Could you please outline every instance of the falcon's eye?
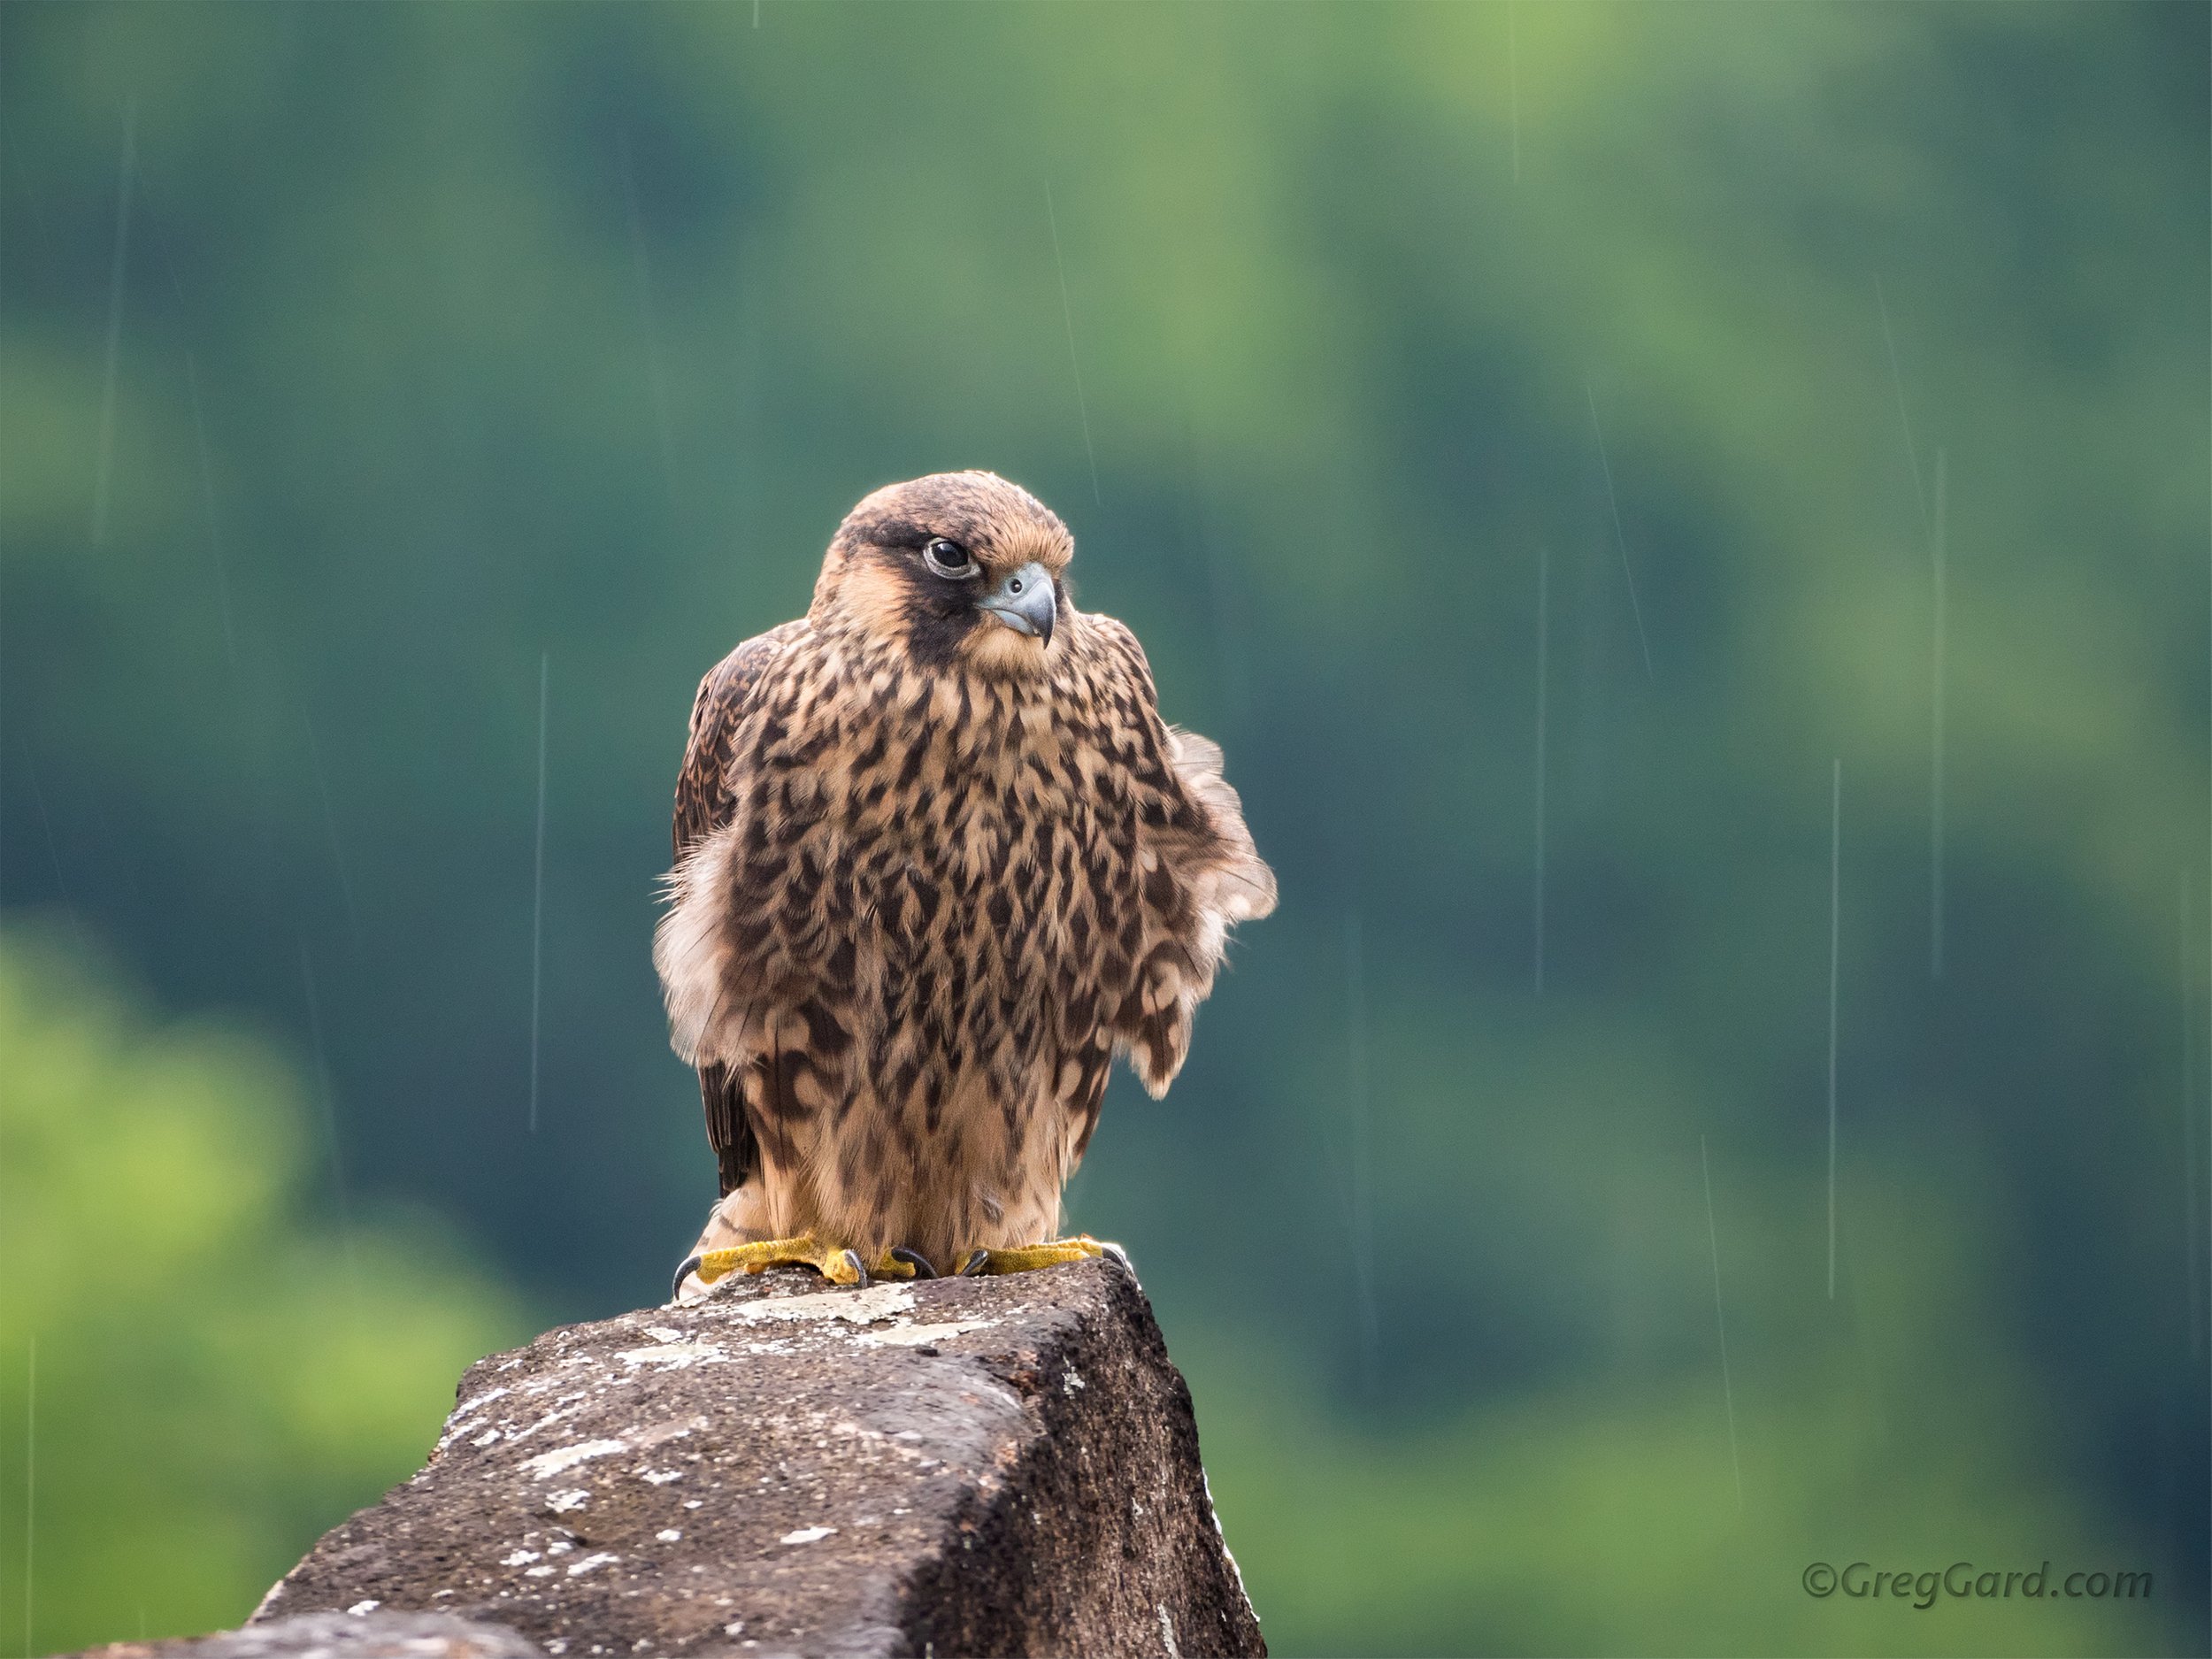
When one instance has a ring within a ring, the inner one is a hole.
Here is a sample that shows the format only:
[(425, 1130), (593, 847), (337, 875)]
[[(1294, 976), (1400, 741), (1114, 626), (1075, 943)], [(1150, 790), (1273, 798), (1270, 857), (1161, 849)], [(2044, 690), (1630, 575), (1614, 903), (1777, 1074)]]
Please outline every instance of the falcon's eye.
[(949, 579), (964, 580), (979, 574), (979, 566), (966, 549), (944, 538), (936, 538), (930, 541), (923, 549), (925, 562), (933, 572)]

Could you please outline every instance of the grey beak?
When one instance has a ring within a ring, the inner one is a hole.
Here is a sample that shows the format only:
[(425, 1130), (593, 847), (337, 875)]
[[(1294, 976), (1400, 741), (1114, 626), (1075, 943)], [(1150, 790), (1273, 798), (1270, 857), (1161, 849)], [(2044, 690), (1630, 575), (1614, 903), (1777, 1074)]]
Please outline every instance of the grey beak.
[(1019, 633), (1039, 638), (1048, 645), (1051, 640), (1056, 618), (1056, 594), (1052, 575), (1042, 564), (1032, 561), (1008, 575), (978, 603), (978, 608)]

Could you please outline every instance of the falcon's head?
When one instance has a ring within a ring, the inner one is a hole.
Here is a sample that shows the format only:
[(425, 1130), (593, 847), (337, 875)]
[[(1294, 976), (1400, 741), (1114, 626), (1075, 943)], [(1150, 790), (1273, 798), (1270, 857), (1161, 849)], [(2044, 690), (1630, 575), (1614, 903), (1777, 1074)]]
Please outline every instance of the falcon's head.
[(1025, 490), (988, 472), (939, 473), (880, 488), (865, 497), (847, 517), (829, 547), (815, 591), (813, 614), (903, 650), (918, 666), (961, 665), (995, 675), (1041, 671), (1052, 649), (1056, 626), (1071, 616), (1061, 577), (1073, 553), (1072, 537), (1060, 518)]

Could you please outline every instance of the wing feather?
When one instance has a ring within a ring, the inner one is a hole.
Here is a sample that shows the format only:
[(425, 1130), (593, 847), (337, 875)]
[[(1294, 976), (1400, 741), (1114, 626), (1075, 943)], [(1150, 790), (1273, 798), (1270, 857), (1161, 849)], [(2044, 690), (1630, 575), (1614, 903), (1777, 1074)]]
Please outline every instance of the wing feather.
[[(736, 797), (733, 779), (735, 734), (753, 691), (805, 622), (788, 622), (741, 644), (703, 677), (695, 699), (686, 753), (676, 784), (672, 830), (673, 850), (680, 865), (694, 847), (732, 818)], [(697, 1067), (707, 1136), (718, 1161), (720, 1191), (725, 1196), (744, 1182), (757, 1163), (757, 1142), (742, 1102), (741, 1078), (725, 1063), (709, 1062)]]
[(1156, 687), (1141, 646), (1130, 630), (1109, 618), (1099, 618), (1126, 667), (1129, 686), (1160, 764), (1138, 787), (1154, 796), (1146, 811), (1140, 855), (1143, 932), (1133, 985), (1110, 1021), (1115, 1040), (1127, 1053), (1145, 1088), (1156, 1098), (1164, 1093), (1187, 1056), (1196, 1007), (1210, 994), (1233, 923), (1266, 917), (1277, 903), (1276, 877), (1256, 851), (1237, 793), (1223, 777), (1223, 751), (1210, 740), (1159, 721)]

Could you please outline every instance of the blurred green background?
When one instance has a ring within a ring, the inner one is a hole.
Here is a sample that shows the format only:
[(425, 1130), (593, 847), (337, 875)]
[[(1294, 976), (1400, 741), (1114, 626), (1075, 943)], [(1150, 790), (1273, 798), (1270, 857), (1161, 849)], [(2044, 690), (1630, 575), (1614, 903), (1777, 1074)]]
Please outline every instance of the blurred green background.
[[(1038, 490), (1075, 528), (1081, 600), (1141, 634), (1169, 716), (1220, 739), (1285, 898), (1240, 944), (1166, 1103), (1118, 1079), (1071, 1218), (1129, 1246), (1194, 1387), (1220, 1513), (1279, 1654), (2202, 1654), (2208, 1644), (2208, 14), (2201, 4), (4, 4), (0, 27), (0, 1650), (234, 1623), (314, 1536), (420, 1460), (466, 1359), (541, 1328), (655, 1301), (714, 1190), (691, 1079), (667, 1051), (648, 945), (691, 689), (731, 643), (803, 610), (828, 533), (866, 489), (934, 468), (991, 466)], [(1810, 1563), (2152, 1571), (2149, 1601), (1822, 1601), (1800, 1585)], [(1831, 951), (1837, 1147), (1830, 1256)]]

